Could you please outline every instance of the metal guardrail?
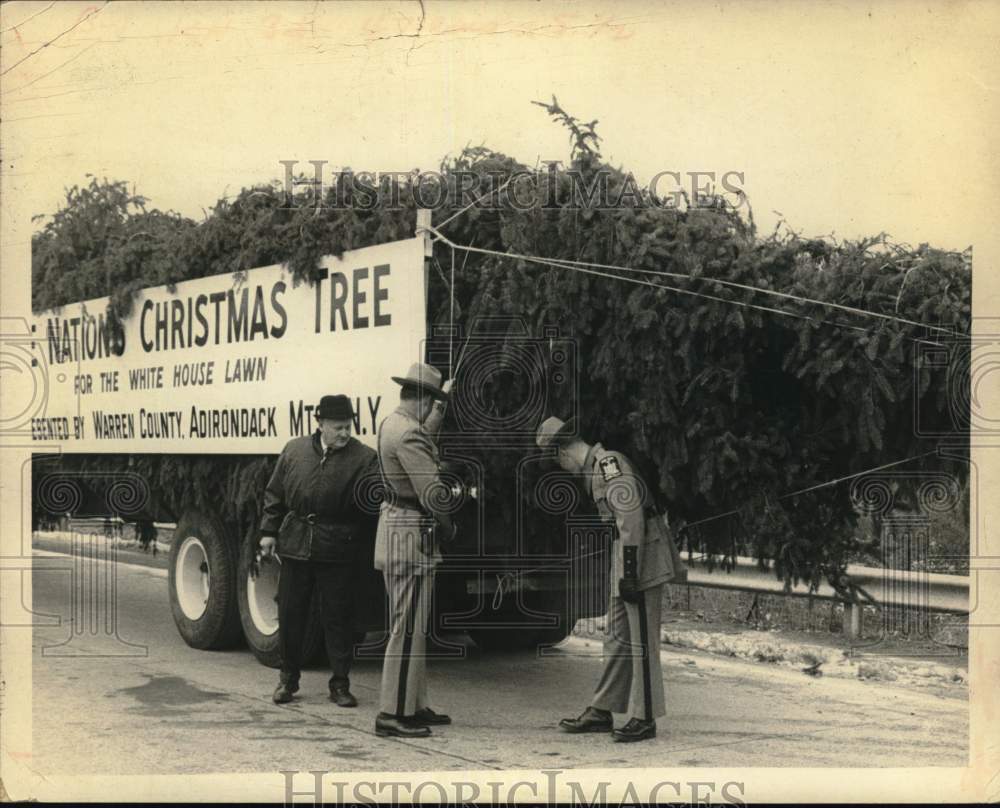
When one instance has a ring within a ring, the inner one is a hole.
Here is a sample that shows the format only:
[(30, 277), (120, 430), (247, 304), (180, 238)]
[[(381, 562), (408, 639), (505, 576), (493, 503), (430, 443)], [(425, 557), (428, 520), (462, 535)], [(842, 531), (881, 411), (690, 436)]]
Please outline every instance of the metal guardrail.
[[(805, 582), (786, 588), (784, 581), (776, 576), (773, 569), (762, 569), (756, 559), (738, 556), (728, 568), (716, 563), (710, 571), (703, 559), (687, 560), (687, 585), (700, 587), (793, 597), (808, 597), (845, 603), (844, 632), (855, 636), (860, 632), (861, 608), (866, 604), (966, 615), (970, 609), (970, 576), (850, 565), (846, 568), (849, 597), (838, 591), (824, 578), (815, 591)], [(126, 523), (119, 518), (90, 517), (69, 519), (69, 529), (77, 532), (104, 534), (109, 527), (119, 536)], [(157, 530), (171, 535), (176, 525), (172, 523), (153, 523)]]
[[(969, 576), (867, 567), (859, 565), (847, 565), (848, 580), (858, 591), (858, 600), (872, 602), (878, 605), (893, 605), (907, 607), (920, 606), (934, 612), (965, 613), (969, 611)], [(803, 597), (852, 602), (836, 591), (824, 578), (817, 590), (811, 592), (805, 582), (786, 590), (783, 580), (776, 577), (773, 569), (761, 569), (757, 560), (746, 557), (737, 557), (735, 566), (728, 571), (718, 563), (711, 572), (703, 561), (688, 562), (688, 584), (711, 588), (738, 590), (757, 593)]]
[[(95, 517), (72, 517), (67, 520), (64, 518), (52, 521), (64, 524), (66, 530), (77, 533), (103, 535), (110, 530), (113, 536), (123, 536), (123, 530), (131, 529), (135, 522), (127, 522), (119, 517)], [(153, 522), (153, 526), (159, 532), (161, 531), (171, 536), (176, 525), (172, 523)]]

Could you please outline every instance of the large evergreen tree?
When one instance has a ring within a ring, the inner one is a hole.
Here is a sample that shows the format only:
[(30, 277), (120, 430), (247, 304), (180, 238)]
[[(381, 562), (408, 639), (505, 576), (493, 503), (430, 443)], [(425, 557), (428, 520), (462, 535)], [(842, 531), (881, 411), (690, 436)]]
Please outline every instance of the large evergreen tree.
[[(830, 574), (861, 548), (856, 535), (857, 509), (846, 484), (824, 486), (796, 496), (786, 495), (902, 459), (915, 458), (902, 469), (945, 468), (962, 481), (968, 474), (963, 463), (934, 456), (938, 439), (921, 438), (918, 432), (952, 432), (960, 448), (966, 423), (956, 416), (956, 368), (967, 362), (972, 276), (967, 256), (925, 246), (894, 246), (884, 236), (853, 242), (806, 239), (788, 231), (759, 236), (750, 215), (715, 198), (671, 206), (632, 185), (630, 175), (603, 162), (594, 125), (572, 119), (553, 100), (546, 111), (571, 131), (572, 156), (568, 166), (536, 175), (537, 183), (554, 183), (555, 207), (495, 204), (474, 206), (448, 223), (443, 232), (455, 243), (494, 251), (590, 264), (592, 272), (458, 250), (454, 308), (458, 325), (468, 329), (477, 318), (501, 315), (520, 320), (534, 337), (554, 325), (576, 342), (580, 363), (579, 401), (555, 400), (551, 409), (580, 410), (583, 436), (622, 450), (639, 464), (677, 528), (690, 524), (688, 546), (729, 556), (743, 549), (776, 562), (779, 573), (789, 579)], [(310, 281), (322, 256), (412, 236), (418, 204), (413, 183), (394, 178), (395, 205), (372, 204), (348, 170), (333, 178), (323, 195), (306, 189), (290, 199), (278, 183), (244, 189), (233, 201), (221, 200), (200, 223), (147, 208), (122, 182), (97, 182), (68, 192), (65, 205), (33, 240), (33, 305), (39, 310), (84, 298), (112, 295), (112, 314), (125, 315), (138, 288), (282, 262), (298, 280)], [(247, 535), (255, 530), (260, 495), (273, 459), (242, 456), (132, 456), (129, 461), (176, 517), (185, 504), (221, 505)], [(530, 168), (488, 149), (475, 147), (441, 165), (442, 194), (422, 193), (420, 199), (438, 197), (433, 221), (444, 222), (464, 206), (455, 193), (464, 174), (504, 178)], [(487, 496), (505, 501), (491, 530), (513, 532), (516, 453), (484, 437), (478, 449), (487, 470)], [(448, 276), (452, 250), (438, 241), (428, 303), (428, 321), (445, 323), (453, 311)], [(606, 209), (583, 209), (573, 201), (573, 180), (590, 185), (601, 172), (619, 205)], [(517, 411), (530, 380), (514, 378), (485, 392), (498, 412)], [(887, 315), (881, 318), (753, 291), (767, 290)], [(61, 461), (84, 468), (115, 468), (119, 458), (94, 456)], [(555, 526), (540, 510), (529, 526), (544, 547)], [(524, 336), (513, 330), (494, 335), (500, 349)], [(472, 393), (459, 371), (456, 396)], [(929, 362), (928, 346), (940, 352)]]

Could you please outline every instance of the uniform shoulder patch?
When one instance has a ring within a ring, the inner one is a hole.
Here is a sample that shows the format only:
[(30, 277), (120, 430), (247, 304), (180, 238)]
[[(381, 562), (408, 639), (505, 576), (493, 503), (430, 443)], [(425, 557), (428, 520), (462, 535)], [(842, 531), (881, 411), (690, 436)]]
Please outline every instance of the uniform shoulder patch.
[(622, 475), (622, 471), (619, 463), (616, 457), (609, 455), (600, 459), (598, 462), (604, 481), (609, 481)]

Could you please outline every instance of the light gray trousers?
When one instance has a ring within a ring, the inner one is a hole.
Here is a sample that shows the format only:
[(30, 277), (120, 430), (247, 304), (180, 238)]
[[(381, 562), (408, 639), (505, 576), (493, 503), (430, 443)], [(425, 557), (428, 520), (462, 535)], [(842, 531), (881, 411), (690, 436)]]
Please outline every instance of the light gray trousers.
[(660, 637), (662, 585), (643, 590), (640, 604), (628, 603), (617, 596), (617, 580), (613, 580), (603, 651), (606, 662), (592, 702), (593, 707), (617, 713), (626, 713), (631, 717), (650, 721), (665, 714), (665, 701), (660, 658)]
[(411, 716), (419, 709), (428, 706), (426, 681), (427, 641), (434, 574), (384, 575), (390, 610), (389, 621), (390, 632), (383, 663), (380, 698), (380, 711), (391, 715)]

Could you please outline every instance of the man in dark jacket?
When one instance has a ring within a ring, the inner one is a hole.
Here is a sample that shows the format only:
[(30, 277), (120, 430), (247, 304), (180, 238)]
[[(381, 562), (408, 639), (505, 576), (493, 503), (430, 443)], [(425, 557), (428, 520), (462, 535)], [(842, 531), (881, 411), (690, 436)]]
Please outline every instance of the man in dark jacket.
[(354, 415), (350, 400), (345, 395), (324, 396), (314, 412), (319, 428), (313, 435), (292, 439), (281, 453), (265, 491), (263, 519), (261, 525), (261, 554), (268, 557), (277, 553), (281, 561), (278, 601), (281, 667), (280, 682), (272, 697), (275, 703), (288, 703), (298, 689), (304, 640), (313, 589), (318, 587), (326, 648), (333, 669), (329, 683), (331, 700), (344, 708), (358, 705), (348, 686), (353, 647), (352, 608), (360, 565), (369, 559), (361, 557), (373, 524), (358, 497), (364, 477), (378, 474), (377, 453), (351, 436)]

